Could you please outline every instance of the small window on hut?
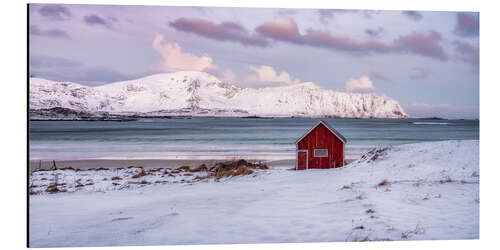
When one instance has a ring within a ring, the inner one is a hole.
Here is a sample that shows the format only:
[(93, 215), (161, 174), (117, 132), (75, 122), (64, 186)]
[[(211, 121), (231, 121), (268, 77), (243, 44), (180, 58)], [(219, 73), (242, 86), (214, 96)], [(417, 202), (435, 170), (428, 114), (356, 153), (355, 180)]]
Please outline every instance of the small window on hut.
[(326, 149), (315, 149), (314, 152), (314, 157), (327, 157), (328, 155), (328, 150)]

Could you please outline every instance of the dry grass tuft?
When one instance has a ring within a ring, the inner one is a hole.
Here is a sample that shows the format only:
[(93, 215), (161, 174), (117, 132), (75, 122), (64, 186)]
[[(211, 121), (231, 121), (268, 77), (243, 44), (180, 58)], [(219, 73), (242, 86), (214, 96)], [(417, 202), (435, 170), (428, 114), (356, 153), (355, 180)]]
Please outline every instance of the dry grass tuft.
[(201, 164), (201, 165), (194, 169), (190, 169), (190, 172), (207, 172), (208, 170), (208, 168), (206, 164)]
[(424, 234), (425, 232), (425, 230), (419, 226), (421, 225), (419, 224), (417, 224), (415, 228), (415, 229), (403, 232), (402, 231), (401, 238), (403, 239), (407, 239), (413, 235)]
[(53, 193), (65, 192), (68, 190), (64, 189), (60, 189), (56, 186), (58, 185), (49, 185), (45, 191), (48, 193), (55, 194)]
[(366, 162), (369, 163), (376, 160), (381, 156), (385, 155), (386, 154), (385, 151), (386, 151), (390, 148), (388, 147), (384, 148), (378, 149), (373, 149), (368, 152), (361, 157), (360, 161), (367, 160)]
[(115, 176), (110, 179), (112, 180), (121, 180), (122, 178), (118, 176)]
[(370, 209), (366, 210), (367, 215), (368, 214), (372, 214), (375, 213), (375, 210), (371, 209)]
[[(208, 175), (204, 176), (198, 176), (193, 179), (195, 181), (199, 181), (211, 178), (218, 180), (222, 178), (232, 177), (244, 175), (248, 175), (253, 174), (255, 169), (268, 169), (268, 166), (265, 164), (260, 162), (258, 163), (254, 163), (241, 159), (237, 160), (222, 162), (218, 162), (209, 167), (204, 164), (200, 165), (198, 168), (192, 169), (186, 168), (182, 168), (192, 172), (197, 172), (201, 171), (208, 172)], [(180, 170), (180, 168), (177, 169)]]
[(142, 171), (137, 174), (132, 176), (131, 178), (135, 178), (134, 179), (142, 177), (147, 175), (147, 173), (143, 170), (145, 169), (141, 169), (141, 170)]
[(70, 166), (69, 167), (65, 167), (58, 169), (61, 170), (77, 170), (75, 169)]
[(40, 191), (36, 191), (30, 190), (29, 193), (29, 195), (37, 195), (41, 193)]
[(177, 170), (180, 171), (184, 171), (189, 172), (190, 171), (190, 167), (188, 166), (180, 166), (182, 167), (178, 167)]
[(375, 186), (378, 188), (379, 187), (389, 186), (391, 183), (386, 179), (383, 180)]
[(440, 180), (440, 182), (441, 184), (454, 182), (454, 180), (453, 180), (448, 176), (446, 179), (442, 180)]

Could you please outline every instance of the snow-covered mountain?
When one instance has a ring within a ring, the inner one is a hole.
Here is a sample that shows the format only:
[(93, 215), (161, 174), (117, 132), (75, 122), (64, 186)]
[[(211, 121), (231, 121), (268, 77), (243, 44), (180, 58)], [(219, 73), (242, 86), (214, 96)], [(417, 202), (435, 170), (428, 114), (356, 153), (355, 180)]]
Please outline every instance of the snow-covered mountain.
[(138, 79), (112, 83), (96, 87), (91, 87), (69, 82), (58, 82), (37, 78), (30, 78), (30, 110), (34, 111), (56, 108), (64, 108), (87, 113), (105, 113), (123, 115), (146, 115), (151, 116), (162, 115), (225, 116), (292, 116), (315, 117), (338, 117), (361, 118), (375, 117), (380, 118), (403, 118), (408, 117), (398, 102), (385, 96), (379, 96), (374, 94), (346, 93), (323, 89), (313, 83), (303, 83), (278, 87), (254, 88), (241, 88), (228, 83), (222, 82), (212, 75), (202, 72), (183, 71), (173, 73), (157, 74)]

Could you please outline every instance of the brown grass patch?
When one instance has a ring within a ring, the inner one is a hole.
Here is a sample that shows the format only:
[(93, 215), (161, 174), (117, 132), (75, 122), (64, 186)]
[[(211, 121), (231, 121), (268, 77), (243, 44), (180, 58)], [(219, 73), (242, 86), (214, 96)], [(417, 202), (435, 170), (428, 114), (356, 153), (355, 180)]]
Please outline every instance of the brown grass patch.
[(190, 167), (185, 165), (185, 166), (178, 167), (177, 170), (180, 171), (184, 171), (189, 172), (190, 171)]
[(202, 164), (196, 168), (192, 169), (190, 169), (190, 172), (207, 172), (209, 170), (206, 164)]
[(64, 189), (60, 189), (56, 186), (58, 185), (49, 185), (45, 191), (48, 193), (54, 194), (53, 193), (65, 192), (68, 190)]
[(375, 210), (371, 209), (370, 209), (366, 210), (367, 215), (368, 214), (372, 214), (375, 213)]
[(145, 169), (141, 169), (141, 170), (142, 171), (137, 174), (132, 176), (131, 178), (139, 178), (147, 175), (147, 173), (143, 170)]
[(448, 176), (446, 179), (442, 180), (440, 180), (440, 182), (441, 184), (454, 182), (454, 180), (453, 180)]
[(65, 167), (58, 169), (61, 170), (77, 170), (75, 169), (70, 166), (69, 167)]
[(391, 183), (386, 179), (383, 180), (375, 186), (378, 188), (379, 187), (389, 186)]
[(112, 180), (121, 180), (122, 178), (118, 176), (115, 176), (110, 179)]
[[(253, 163), (242, 159), (238, 160), (221, 162), (218, 162), (209, 167), (205, 164), (203, 164), (194, 169), (189, 168), (189, 166), (182, 166), (172, 171), (167, 175), (174, 176), (171, 174), (179, 173), (180, 171), (195, 172), (208, 172), (207, 176), (198, 176), (193, 179), (195, 181), (206, 180), (204, 179), (213, 178), (217, 180), (223, 178), (239, 176), (244, 175), (248, 175), (253, 174), (255, 169), (268, 169), (267, 165), (261, 162), (257, 163)], [(189, 176), (191, 174), (184, 174), (185, 176)]]

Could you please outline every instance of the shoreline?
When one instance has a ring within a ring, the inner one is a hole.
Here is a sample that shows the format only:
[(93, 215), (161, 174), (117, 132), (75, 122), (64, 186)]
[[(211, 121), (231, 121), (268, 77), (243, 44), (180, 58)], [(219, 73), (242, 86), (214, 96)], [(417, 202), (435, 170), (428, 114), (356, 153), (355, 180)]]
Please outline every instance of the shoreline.
[[(71, 160), (63, 160), (55, 161), (57, 168), (65, 168), (69, 167), (76, 168), (83, 170), (87, 170), (91, 168), (111, 168), (109, 169), (125, 168), (131, 166), (149, 168), (177, 168), (185, 165), (193, 167), (196, 167), (204, 163), (208, 165), (213, 164), (216, 162), (223, 162), (231, 159), (218, 158), (213, 159), (93, 159)], [(289, 166), (291, 167), (295, 165), (295, 159), (266, 160), (246, 158), (241, 158), (251, 162), (264, 162), (271, 167), (280, 167)], [(53, 162), (52, 160), (29, 160), (29, 171), (30, 173), (38, 169), (48, 169), (52, 168)], [(358, 155), (355, 157), (346, 157), (345, 162), (347, 164), (359, 159)]]

